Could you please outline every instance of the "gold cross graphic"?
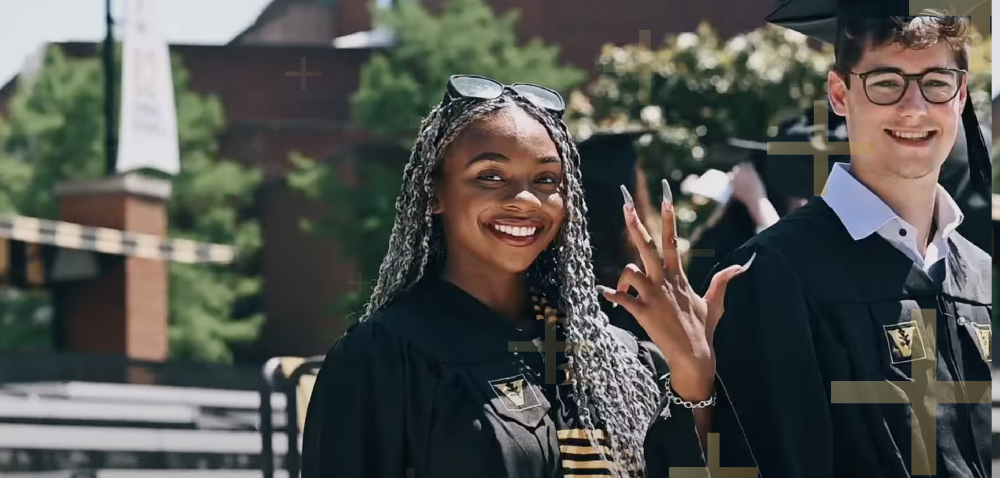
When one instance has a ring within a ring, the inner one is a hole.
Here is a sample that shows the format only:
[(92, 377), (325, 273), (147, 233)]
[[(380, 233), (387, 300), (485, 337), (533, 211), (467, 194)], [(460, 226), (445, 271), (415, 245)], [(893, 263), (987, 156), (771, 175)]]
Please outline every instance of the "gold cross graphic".
[(316, 71), (307, 71), (306, 66), (306, 61), (305, 57), (301, 57), (300, 60), (301, 66), (301, 70), (297, 71), (285, 71), (286, 78), (288, 76), (296, 76), (300, 77), (300, 83), (302, 91), (306, 90), (306, 85), (307, 77), (314, 76), (321, 77), (323, 73)]
[[(910, 404), (914, 412), (912, 423), (912, 454), (911, 475), (936, 475), (936, 429), (937, 405), (962, 403), (975, 404), (991, 403), (991, 381), (962, 381), (956, 382), (936, 380), (937, 364), (936, 330), (937, 310), (920, 309), (912, 312), (914, 327), (908, 329), (905, 337), (901, 336), (898, 328), (886, 329), (886, 334), (892, 334), (899, 355), (904, 359), (910, 359), (912, 381), (832, 381), (831, 400), (833, 404)], [(918, 405), (925, 405), (930, 417), (925, 420), (917, 420)], [(918, 352), (917, 347), (923, 347), (924, 351)], [(924, 337), (926, 341), (921, 341), (918, 337)], [(921, 442), (927, 447), (920, 447)], [(924, 316), (929, 317), (925, 323)]]
[(715, 249), (691, 249), (686, 253), (690, 257), (715, 257)]
[(362, 283), (370, 286), (370, 284), (374, 281), (368, 280), (361, 280), (362, 275), (359, 272), (358, 278), (357, 280), (353, 280), (349, 282), (353, 286), (357, 287), (357, 291), (360, 292), (361, 288), (360, 286)]
[[(767, 155), (782, 155), (813, 156), (814, 164), (814, 191), (817, 196), (822, 195), (828, 178), (829, 155), (834, 155), (869, 154), (872, 150), (871, 146), (866, 147), (857, 142), (838, 142), (830, 143), (829, 138), (829, 103), (825, 100), (814, 101), (814, 131), (813, 141), (793, 142), (767, 142)], [(820, 138), (820, 131), (824, 133), (824, 138)]]
[[(559, 342), (556, 338), (556, 328), (557, 322), (547, 320), (544, 326), (545, 328), (544, 339), (542, 343), (541, 351), (544, 355), (545, 369), (545, 384), (555, 384), (557, 371), (557, 352), (564, 352), (572, 350), (574, 342)], [(509, 342), (509, 352), (533, 352), (540, 351), (535, 342), (527, 341), (522, 342)]]
[[(566, 351), (568, 342), (560, 342), (556, 340), (556, 321), (546, 321), (545, 326), (545, 338), (542, 344), (542, 352), (544, 356), (545, 366), (545, 384), (555, 384), (556, 380), (557, 366), (557, 358), (556, 353)], [(538, 351), (538, 348), (534, 342), (528, 341), (522, 342), (509, 342), (509, 352), (531, 352)]]
[(718, 433), (708, 433), (708, 464), (707, 468), (695, 467), (671, 467), (669, 470), (669, 478), (758, 478), (758, 469), (755, 467), (735, 467), (725, 468), (720, 465), (720, 439)]

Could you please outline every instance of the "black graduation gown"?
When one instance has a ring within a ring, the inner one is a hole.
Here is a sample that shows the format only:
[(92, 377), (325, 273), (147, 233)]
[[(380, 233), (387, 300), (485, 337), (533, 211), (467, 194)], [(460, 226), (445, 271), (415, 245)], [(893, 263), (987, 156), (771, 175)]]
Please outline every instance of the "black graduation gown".
[[(991, 389), (991, 280), (990, 257), (958, 234), (951, 236), (943, 284), (934, 281), (905, 255), (876, 234), (855, 243), (832, 209), (819, 197), (752, 239), (718, 267), (744, 262), (755, 252), (756, 260), (746, 273), (732, 281), (727, 291), (725, 311), (715, 338), (719, 380), (724, 384), (732, 407), (718, 406), (713, 414), (712, 431), (720, 433), (723, 465), (755, 464), (764, 478), (911, 477), (914, 442), (919, 450), (918, 459), (936, 452), (937, 477), (985, 477), (990, 475), (991, 415), (985, 400)], [(856, 384), (850, 399), (831, 403), (834, 381), (867, 381), (871, 384)], [(936, 315), (937, 330), (911, 329), (914, 310), (925, 310), (920, 316), (928, 325)], [(911, 420), (930, 433), (911, 440)], [(960, 386), (927, 386), (929, 379), (966, 383)], [(934, 405), (936, 400), (950, 395), (960, 402), (984, 402)], [(860, 392), (876, 398), (855, 401)], [(936, 376), (932, 376), (927, 363), (936, 364)], [(889, 400), (889, 393), (897, 403), (874, 404)], [(844, 402), (865, 401), (869, 404), (849, 404)]]
[[(536, 383), (509, 350), (508, 343), (526, 340), (506, 321), (459, 287), (441, 280), (427, 279), (369, 320), (355, 326), (330, 350), (318, 375), (304, 427), (302, 477), (307, 478), (546, 478), (562, 476), (559, 443), (551, 414), (559, 412), (543, 391), (544, 383)], [(672, 406), (670, 419), (657, 418), (646, 433), (647, 476), (667, 478), (670, 466), (693, 467), (705, 465), (692, 413), (684, 407)], [(612, 330), (659, 377), (665, 373), (666, 361), (651, 343), (640, 344), (628, 334), (612, 326)], [(524, 378), (523, 402), (518, 405), (498, 392), (494, 385)]]
[(693, 291), (700, 296), (704, 296), (710, 286), (715, 266), (722, 260), (756, 234), (756, 227), (748, 210), (741, 202), (734, 201), (726, 205), (726, 210), (718, 222), (704, 230), (698, 241), (691, 246), (691, 250), (700, 252), (689, 259), (685, 272)]

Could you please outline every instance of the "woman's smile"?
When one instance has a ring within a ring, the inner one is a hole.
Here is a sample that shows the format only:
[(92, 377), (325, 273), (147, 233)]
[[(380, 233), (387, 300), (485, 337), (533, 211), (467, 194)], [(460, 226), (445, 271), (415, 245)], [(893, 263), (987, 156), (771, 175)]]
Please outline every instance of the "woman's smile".
[(532, 245), (542, 236), (545, 226), (542, 221), (535, 219), (526, 219), (507, 218), (503, 219), (497, 219), (489, 221), (484, 227), (496, 238), (505, 244), (515, 247), (524, 247)]

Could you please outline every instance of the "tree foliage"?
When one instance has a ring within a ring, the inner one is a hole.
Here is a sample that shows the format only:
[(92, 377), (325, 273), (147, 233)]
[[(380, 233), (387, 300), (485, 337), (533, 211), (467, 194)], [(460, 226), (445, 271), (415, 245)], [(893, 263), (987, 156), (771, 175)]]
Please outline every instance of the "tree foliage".
[(584, 80), (584, 72), (558, 65), (559, 49), (534, 39), (523, 45), (518, 45), (515, 28), (520, 14), (514, 11), (498, 17), (484, 0), (448, 0), (439, 16), (430, 12), (417, 1), (400, 1), (394, 9), (379, 9), (375, 11), (375, 20), (382, 27), (395, 32), (397, 44), (389, 53), (374, 55), (362, 69), (360, 87), (352, 99), (352, 109), (357, 124), (372, 132), (402, 139), (408, 143), (413, 139), (421, 119), (432, 105), (441, 100), (446, 82), (450, 75), (461, 73), (484, 75), (505, 83), (526, 82), (541, 84), (565, 94)]
[[(443, 97), (445, 85), (450, 75), (460, 73), (483, 75), (505, 83), (524, 82), (541, 84), (566, 94), (581, 83), (585, 76), (584, 72), (558, 64), (558, 49), (535, 40), (518, 45), (515, 28), (519, 14), (514, 12), (498, 17), (483, 0), (450, 0), (436, 16), (415, 1), (400, 1), (396, 8), (375, 11), (376, 23), (395, 32), (398, 45), (384, 54), (375, 54), (362, 69), (360, 86), (351, 101), (355, 125), (378, 136), (383, 144), (359, 149), (333, 159), (339, 170), (306, 158), (294, 157), (299, 171), (289, 177), (289, 185), (332, 208), (331, 214), (316, 224), (309, 224), (316, 232), (337, 242), (344, 255), (358, 260), (361, 280), (377, 278), (378, 267), (386, 251), (395, 214), (394, 203), (400, 188), (402, 169), (422, 118)], [(370, 293), (370, 286), (347, 294), (332, 311), (342, 317), (360, 310)]]
[[(169, 265), (170, 303), (170, 346), (172, 357), (212, 361), (231, 361), (231, 345), (255, 339), (263, 319), (259, 314), (234, 319), (234, 309), (259, 291), (260, 281), (247, 264), (262, 244), (259, 223), (245, 217), (244, 209), (252, 203), (262, 172), (220, 158), (215, 136), (225, 124), (223, 106), (217, 98), (198, 95), (188, 88), (189, 74), (177, 57), (172, 59), (182, 172), (172, 179), (173, 194), (167, 205), (171, 237), (235, 245), (241, 262), (229, 267), (175, 264)], [(57, 47), (48, 47), (41, 71), (32, 77), (22, 77), (10, 104), (9, 119), (0, 122), (0, 211), (54, 219), (58, 217), (54, 185), (64, 181), (104, 177), (103, 76), (99, 57), (70, 59)], [(44, 313), (48, 298), (37, 293), (15, 294), (8, 292), (0, 301), (0, 346), (45, 346), (11, 340), (27, 340), (24, 333), (9, 341), (6, 329), (19, 330), (46, 322), (31, 318)], [(32, 340), (40, 340), (45, 334), (35, 333)]]

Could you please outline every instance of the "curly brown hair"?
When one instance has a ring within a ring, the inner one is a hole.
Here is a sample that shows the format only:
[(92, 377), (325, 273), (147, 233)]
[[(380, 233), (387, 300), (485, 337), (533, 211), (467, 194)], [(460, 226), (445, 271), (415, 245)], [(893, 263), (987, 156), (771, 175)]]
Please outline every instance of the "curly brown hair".
[(839, 20), (843, 26), (838, 33), (836, 45), (836, 57), (834, 69), (849, 85), (851, 71), (860, 61), (866, 49), (891, 44), (898, 44), (907, 49), (923, 50), (942, 42), (947, 44), (954, 53), (957, 67), (966, 71), (969, 67), (971, 22), (968, 17), (946, 15), (937, 10), (926, 10), (916, 16), (872, 16), (862, 11), (854, 11), (848, 6), (841, 14)]

